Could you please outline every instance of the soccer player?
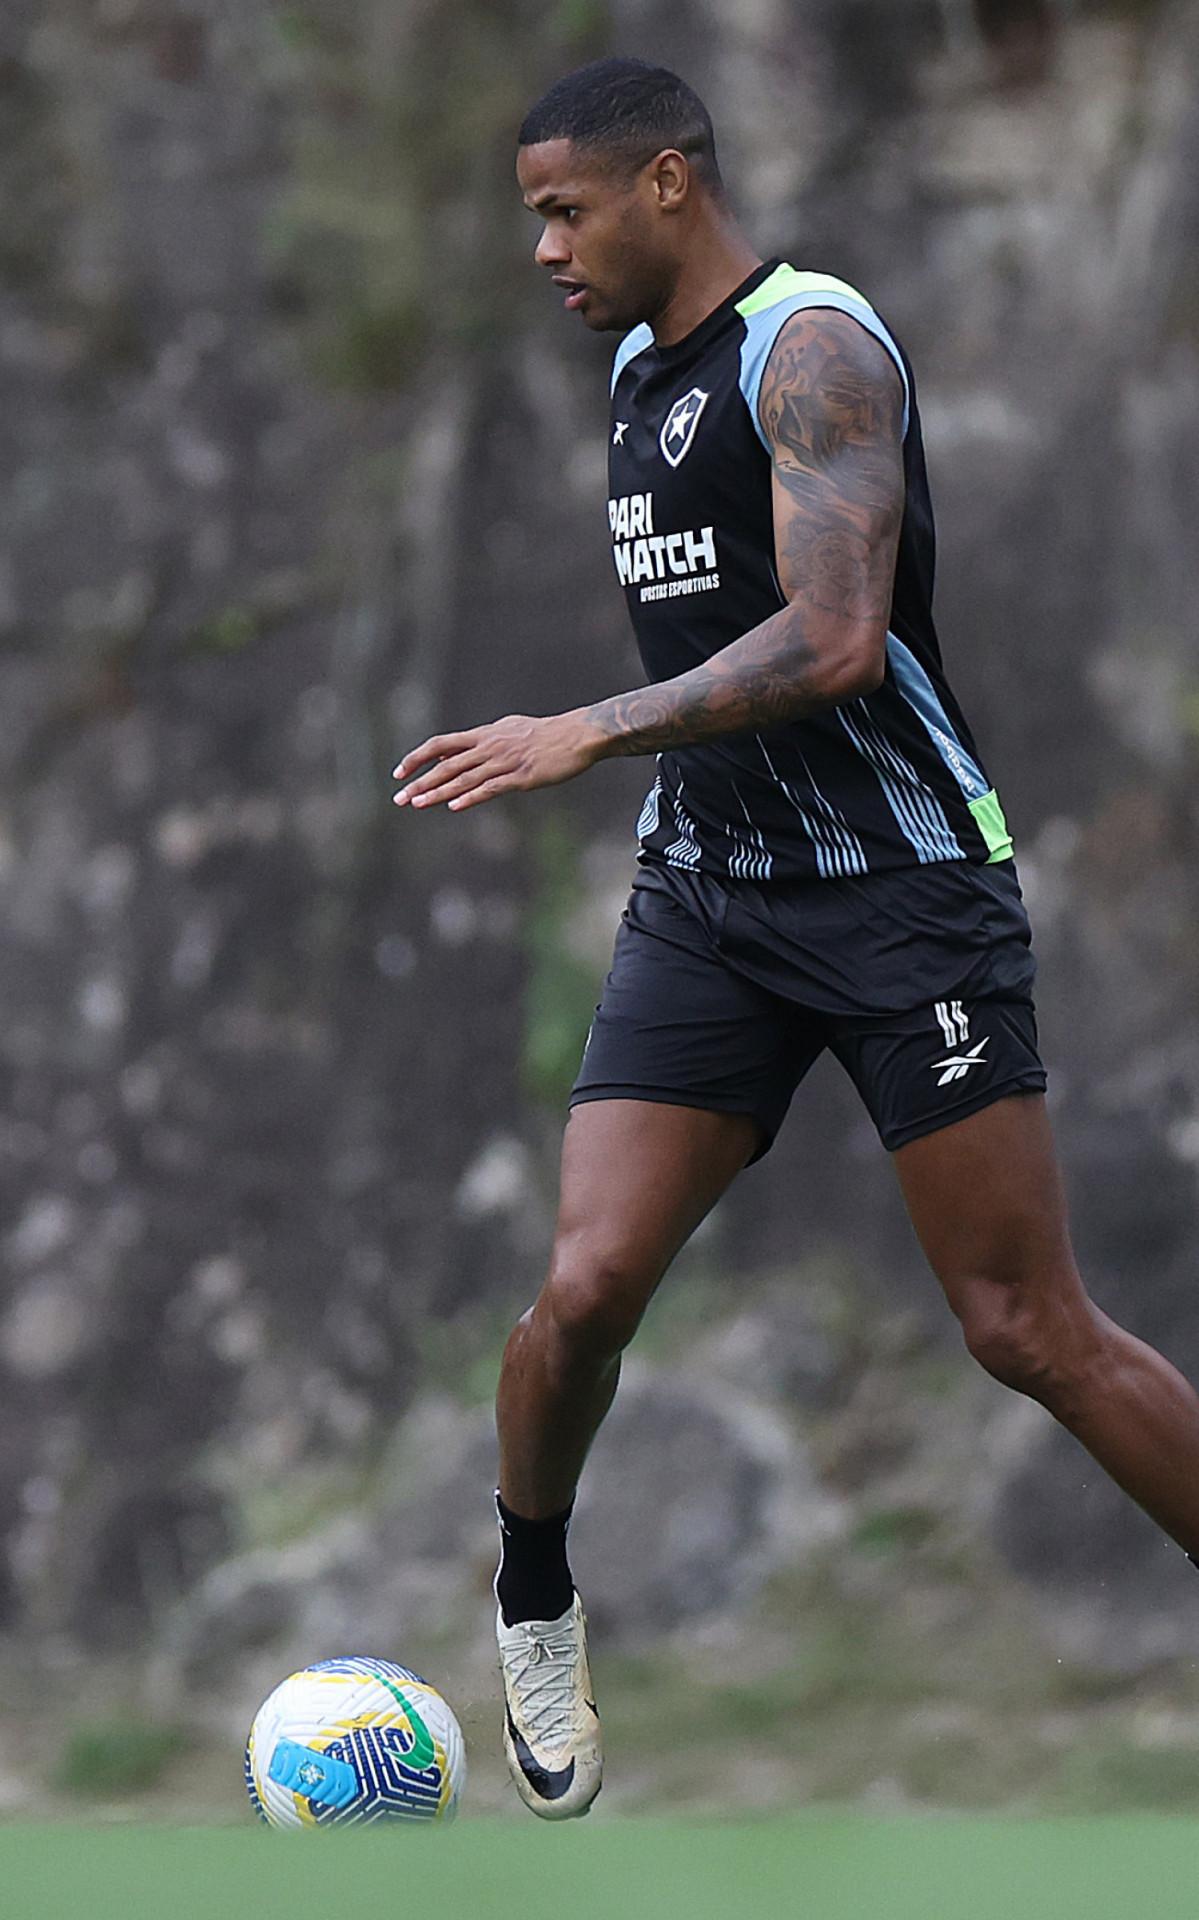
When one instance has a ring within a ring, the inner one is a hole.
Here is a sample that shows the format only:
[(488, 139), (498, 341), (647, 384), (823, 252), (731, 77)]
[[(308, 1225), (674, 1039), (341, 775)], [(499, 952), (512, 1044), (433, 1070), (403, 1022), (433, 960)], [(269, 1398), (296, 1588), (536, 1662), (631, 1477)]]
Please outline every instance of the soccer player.
[(639, 827), (639, 865), (573, 1095), (563, 1148), (560, 1209), (548, 1278), (507, 1344), (498, 1391), (502, 1557), (496, 1581), (507, 1756), (521, 1798), (547, 1819), (585, 1813), (601, 1784), (601, 1749), (580, 1606), (567, 1560), (567, 1525), (586, 1451), (616, 1391), (621, 1357), (670, 1261), (744, 1165), (767, 1152), (799, 1081), (826, 1047), (849, 1073), (892, 1157), (915, 1229), (974, 1356), (995, 1378), (1043, 1403), (1190, 1556), (1199, 1555), (1199, 1398), (1167, 1360), (1115, 1324), (1088, 1299), (1072, 1255), (1037, 1050), (1030, 937), (1001, 804), (944, 672), (932, 614), (934, 531), (912, 371), (900, 345), (860, 292), (831, 275), (758, 258), (729, 209), (706, 108), (674, 74), (630, 59), (606, 59), (563, 78), (531, 110), (520, 129), (517, 174), (525, 201), (543, 223), (535, 257), (589, 329), (621, 333), (612, 376), (609, 521), (615, 561), (650, 684), (584, 709), (543, 717), (515, 716), (426, 740), (400, 763), (398, 805), (457, 809), (573, 778), (607, 755), (657, 756)]

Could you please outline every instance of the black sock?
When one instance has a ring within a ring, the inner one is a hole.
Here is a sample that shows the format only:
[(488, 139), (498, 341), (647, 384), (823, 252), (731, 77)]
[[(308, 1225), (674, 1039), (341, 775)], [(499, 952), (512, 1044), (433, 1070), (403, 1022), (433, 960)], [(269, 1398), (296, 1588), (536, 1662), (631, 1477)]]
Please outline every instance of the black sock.
[(505, 1624), (510, 1626), (530, 1620), (556, 1620), (571, 1607), (574, 1589), (566, 1551), (566, 1538), (573, 1505), (560, 1514), (533, 1521), (512, 1513), (495, 1493), (501, 1536), (501, 1563), (496, 1579), (496, 1595)]

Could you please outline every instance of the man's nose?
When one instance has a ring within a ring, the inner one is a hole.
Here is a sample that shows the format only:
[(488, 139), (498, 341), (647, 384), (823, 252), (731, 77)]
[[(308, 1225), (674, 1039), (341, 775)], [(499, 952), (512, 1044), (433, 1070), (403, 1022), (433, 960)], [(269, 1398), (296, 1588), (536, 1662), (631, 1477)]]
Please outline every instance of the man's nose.
[(571, 258), (570, 249), (563, 236), (554, 234), (548, 222), (543, 230), (535, 252), (535, 262), (540, 266), (560, 266), (566, 264)]

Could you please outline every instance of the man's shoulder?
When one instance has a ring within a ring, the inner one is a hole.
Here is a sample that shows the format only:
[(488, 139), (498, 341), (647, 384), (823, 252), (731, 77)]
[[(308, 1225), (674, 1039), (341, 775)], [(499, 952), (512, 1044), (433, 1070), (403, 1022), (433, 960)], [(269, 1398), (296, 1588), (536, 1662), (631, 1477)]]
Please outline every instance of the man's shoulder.
[(736, 307), (745, 324), (746, 333), (741, 352), (741, 386), (762, 444), (769, 446), (759, 416), (759, 394), (766, 366), (781, 335), (794, 317), (818, 309), (840, 313), (876, 339), (893, 361), (904, 393), (903, 432), (907, 431), (911, 399), (910, 375), (902, 349), (866, 296), (849, 283), (830, 273), (800, 271), (784, 263)]
[(786, 302), (801, 302), (808, 305), (818, 305), (822, 294), (831, 302), (847, 300), (869, 309), (871, 303), (858, 289), (831, 273), (816, 271), (801, 271), (783, 262), (761, 284), (737, 304), (737, 312), (747, 321)]

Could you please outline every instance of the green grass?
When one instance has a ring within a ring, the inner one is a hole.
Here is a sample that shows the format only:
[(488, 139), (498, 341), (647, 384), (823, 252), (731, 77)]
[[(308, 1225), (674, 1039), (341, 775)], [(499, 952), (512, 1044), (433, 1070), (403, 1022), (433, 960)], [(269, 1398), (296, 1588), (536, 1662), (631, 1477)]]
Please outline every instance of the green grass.
[(1194, 1820), (1134, 1819), (1044, 1821), (878, 1820), (843, 1816), (733, 1825), (611, 1821), (558, 1829), (523, 1820), (467, 1822), (444, 1832), (288, 1837), (252, 1831), (141, 1828), (114, 1830), (14, 1827), (0, 1830), (0, 1867), (7, 1911), (23, 1920), (58, 1920), (76, 1912), (100, 1920), (208, 1920), (251, 1912), (256, 1920), (349, 1911), (495, 1920), (721, 1920), (731, 1916), (811, 1916), (811, 1920), (1008, 1920), (1015, 1912), (1060, 1920), (1123, 1920), (1142, 1911), (1157, 1920), (1193, 1920), (1199, 1825)]

